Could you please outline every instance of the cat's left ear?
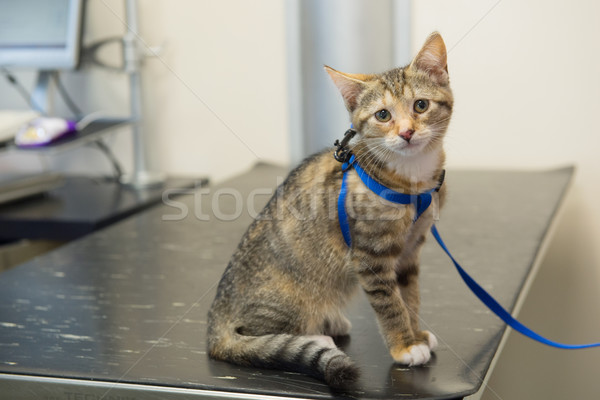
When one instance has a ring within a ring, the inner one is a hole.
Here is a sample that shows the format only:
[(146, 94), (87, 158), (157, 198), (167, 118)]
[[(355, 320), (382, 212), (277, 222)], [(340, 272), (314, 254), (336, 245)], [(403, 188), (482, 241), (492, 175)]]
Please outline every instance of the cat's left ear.
[(440, 84), (448, 84), (449, 82), (447, 62), (447, 53), (445, 44), (441, 36), (438, 32), (433, 32), (427, 39), (424, 45), (410, 65), (410, 67), (419, 70), (426, 72), (430, 77)]
[(353, 74), (343, 73), (328, 66), (325, 66), (324, 68), (340, 91), (345, 103), (347, 109), (352, 113), (356, 108), (358, 98), (360, 94), (366, 87), (366, 82), (369, 78), (369, 75), (361, 74)]

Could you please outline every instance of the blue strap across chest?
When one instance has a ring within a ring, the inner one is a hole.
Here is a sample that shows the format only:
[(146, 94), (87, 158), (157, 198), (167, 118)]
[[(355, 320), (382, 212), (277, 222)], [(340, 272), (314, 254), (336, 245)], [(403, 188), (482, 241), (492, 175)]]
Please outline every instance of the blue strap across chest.
[[(391, 202), (404, 205), (414, 204), (416, 211), (414, 220), (415, 222), (431, 204), (433, 190), (417, 195), (411, 195), (395, 192), (370, 177), (357, 163), (353, 154), (347, 163), (343, 163), (343, 178), (337, 204), (339, 222), (343, 237), (349, 248), (352, 244), (349, 224), (345, 205), (348, 192), (347, 178), (349, 169), (354, 168), (362, 181), (369, 189), (381, 197)], [(546, 345), (563, 349), (581, 349), (595, 347), (600, 347), (600, 343), (580, 344), (565, 344), (553, 341), (542, 336), (527, 327), (517, 320), (505, 309), (469, 275), (454, 258), (443, 241), (435, 225), (432, 225), (431, 230), (432, 234), (444, 252), (448, 255), (464, 282), (477, 297), (481, 301), (502, 320), (513, 329), (530, 338)]]
[(354, 168), (364, 185), (380, 197), (386, 200), (397, 204), (406, 205), (414, 205), (416, 211), (414, 221), (416, 221), (429, 207), (432, 201), (432, 194), (435, 189), (416, 195), (401, 193), (393, 190), (378, 182), (362, 169), (356, 160), (353, 154), (348, 161), (342, 165), (343, 175), (342, 184), (338, 199), (338, 216), (341, 230), (346, 243), (350, 248), (351, 244), (350, 226), (349, 226), (347, 213), (345, 208), (347, 192), (347, 176), (350, 169)]

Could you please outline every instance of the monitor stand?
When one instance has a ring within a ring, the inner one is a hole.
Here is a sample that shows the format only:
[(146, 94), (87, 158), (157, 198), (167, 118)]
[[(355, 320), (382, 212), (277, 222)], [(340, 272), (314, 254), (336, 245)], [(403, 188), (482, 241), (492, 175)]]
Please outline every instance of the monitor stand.
[(53, 116), (54, 110), (54, 85), (52, 81), (52, 75), (57, 72), (54, 70), (40, 70), (38, 73), (35, 87), (31, 95), (31, 103), (34, 108), (42, 114), (48, 116)]
[(129, 74), (131, 119), (133, 119), (132, 133), (133, 143), (133, 170), (132, 174), (123, 176), (120, 182), (137, 188), (143, 188), (163, 185), (165, 181), (165, 174), (149, 170), (147, 163), (146, 147), (143, 133), (141, 123), (143, 119), (142, 114), (142, 89), (140, 73), (143, 53), (139, 46), (138, 17), (137, 0), (127, 0), (125, 4), (126, 6), (127, 26), (128, 30), (123, 38), (125, 70)]
[[(139, 60), (127, 60), (134, 65), (127, 69), (129, 75), (130, 87), (130, 95), (133, 145), (133, 159), (134, 169), (131, 174), (122, 175), (120, 182), (126, 185), (132, 186), (139, 189), (144, 188), (158, 186), (162, 185), (165, 181), (165, 174), (147, 170), (145, 142), (141, 128), (142, 113), (141, 101), (141, 84), (139, 66)], [(31, 103), (33, 107), (43, 115), (48, 117), (55, 116), (54, 101), (54, 93), (56, 84), (53, 81), (53, 75), (59, 72), (55, 70), (39, 70), (37, 77), (36, 84), (31, 96)], [(135, 33), (128, 32), (129, 40), (124, 40), (125, 46), (136, 46)], [(128, 51), (131, 53), (137, 53), (138, 49)]]
[[(133, 173), (121, 177), (121, 183), (138, 188), (143, 188), (163, 185), (165, 181), (165, 174), (149, 170), (147, 164), (146, 145), (141, 125), (142, 117), (142, 107), (141, 78), (140, 73), (143, 53), (139, 47), (138, 18), (137, 0), (127, 0), (125, 4), (128, 30), (123, 38), (123, 50), (125, 66), (125, 72), (129, 74), (130, 96), (130, 109), (132, 124), (133, 156)], [(39, 70), (36, 85), (32, 95), (32, 103), (43, 115), (52, 116), (54, 111), (53, 102), (54, 96), (52, 78), (58, 71), (52, 70)]]

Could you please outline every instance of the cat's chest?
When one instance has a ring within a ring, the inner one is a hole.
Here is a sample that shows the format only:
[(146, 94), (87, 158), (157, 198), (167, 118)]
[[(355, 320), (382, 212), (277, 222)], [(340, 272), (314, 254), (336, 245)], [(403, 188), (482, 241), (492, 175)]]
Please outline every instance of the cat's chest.
[(389, 160), (388, 160), (386, 165), (389, 170), (400, 176), (406, 177), (408, 181), (417, 182), (425, 181), (431, 178), (439, 168), (441, 159), (443, 156), (441, 152), (429, 152), (411, 156), (413, 157), (393, 157)]
[[(416, 214), (416, 210), (414, 204), (399, 204), (390, 202), (378, 196), (367, 189), (363, 190), (358, 189), (349, 195), (345, 205), (348, 216), (351, 220), (351, 224), (358, 235), (364, 236), (366, 240), (382, 240), (398, 242), (403, 242), (405, 239), (414, 235), (416, 230), (420, 224), (415, 224), (414, 221)], [(431, 214), (428, 211), (418, 218), (428, 219), (431, 218)]]
[(388, 226), (389, 229), (404, 229), (403, 226), (408, 226), (408, 222), (414, 218), (415, 208), (410, 204), (406, 205), (393, 203), (384, 199), (367, 189), (360, 188), (350, 193), (346, 202), (345, 206), (350, 218), (367, 223), (376, 224), (382, 226)]
[(359, 244), (364, 249), (370, 248), (373, 254), (385, 253), (391, 256), (399, 256), (413, 247), (411, 243), (418, 241), (420, 237), (424, 236), (440, 206), (440, 195), (446, 193), (434, 193), (431, 204), (415, 222), (416, 210), (414, 204), (399, 204), (388, 201), (380, 197), (358, 182), (353, 183), (345, 205), (350, 224), (353, 243)]

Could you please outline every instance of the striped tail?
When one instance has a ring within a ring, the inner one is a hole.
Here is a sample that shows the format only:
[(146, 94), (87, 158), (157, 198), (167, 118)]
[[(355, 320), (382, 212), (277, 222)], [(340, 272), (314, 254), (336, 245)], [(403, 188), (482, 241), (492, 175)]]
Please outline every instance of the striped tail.
[(261, 336), (247, 336), (236, 333), (228, 334), (215, 340), (209, 340), (209, 354), (213, 358), (241, 365), (300, 372), (321, 379), (334, 389), (346, 389), (358, 379), (359, 371), (350, 358), (342, 351), (336, 347), (331, 337), (327, 336), (299, 336), (288, 334), (272, 334)]

